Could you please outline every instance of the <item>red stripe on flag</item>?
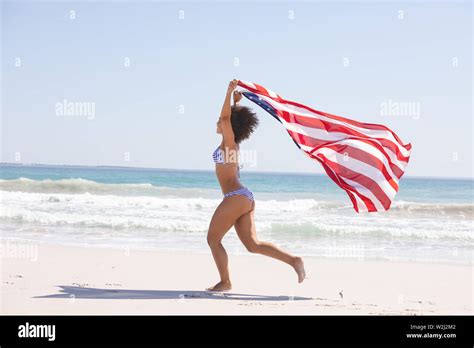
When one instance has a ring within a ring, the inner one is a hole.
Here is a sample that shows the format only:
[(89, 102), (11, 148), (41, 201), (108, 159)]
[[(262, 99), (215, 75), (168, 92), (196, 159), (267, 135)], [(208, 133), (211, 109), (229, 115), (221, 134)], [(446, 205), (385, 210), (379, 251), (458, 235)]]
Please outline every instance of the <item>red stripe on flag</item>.
[(409, 157), (404, 156), (400, 151), (397, 145), (390, 140), (385, 138), (377, 137), (371, 137), (362, 133), (352, 129), (339, 124), (332, 123), (324, 120), (318, 119), (313, 118), (290, 113), (282, 110), (278, 110), (278, 115), (282, 118), (287, 122), (292, 123), (299, 124), (306, 127), (324, 130), (330, 133), (338, 132), (362, 138), (367, 138), (376, 139), (389, 149), (396, 155), (397, 159), (404, 162), (408, 162)]
[[(322, 154), (316, 154), (315, 157), (323, 157), (325, 164), (329, 166), (339, 177), (345, 178), (358, 183), (363, 186), (373, 194), (378, 200), (386, 210), (390, 208), (391, 201), (390, 199), (375, 181), (369, 177), (365, 176), (363, 173), (355, 172), (348, 168), (330, 160)], [(356, 190), (356, 188), (353, 189)]]
[(340, 187), (345, 190), (351, 200), (352, 204), (357, 213), (361, 210), (358, 206), (357, 201), (353, 195), (357, 195), (362, 201), (365, 205), (369, 213), (370, 212), (376, 212), (377, 210), (375, 206), (371, 200), (367, 197), (359, 192), (354, 188), (333, 172), (333, 171), (325, 162), (325, 161), (311, 154), (308, 154), (313, 158), (319, 161), (330, 178)]
[[(269, 90), (258, 84), (249, 85), (239, 80), (239, 85), (253, 93), (261, 96), (262, 100), (270, 104), (276, 112), (276, 116), (281, 120), (291, 138), (311, 158), (321, 163), (328, 176), (340, 187), (346, 191), (356, 211), (367, 210), (371, 212), (381, 209), (389, 210), (392, 198), (399, 189), (398, 181), (402, 176), (410, 157), (411, 144), (404, 144), (398, 136), (386, 126), (375, 124), (364, 123), (320, 111), (298, 103), (286, 100), (274, 94), (270, 95)], [(347, 165), (340, 161), (336, 162), (328, 158), (346, 155), (348, 160)], [(322, 151), (327, 150), (332, 151), (326, 156)], [(250, 100), (260, 104), (252, 98), (244, 94)], [(364, 204), (366, 209), (361, 209), (360, 204)], [(318, 139), (319, 136), (328, 139)], [(308, 112), (308, 116), (302, 115)]]
[(359, 149), (352, 146), (338, 143), (334, 143), (332, 144), (324, 145), (324, 148), (328, 148), (348, 157), (360, 161), (369, 165), (380, 171), (383, 175), (387, 181), (395, 191), (398, 191), (398, 185), (393, 178), (388, 172), (385, 165), (376, 157), (371, 154)]

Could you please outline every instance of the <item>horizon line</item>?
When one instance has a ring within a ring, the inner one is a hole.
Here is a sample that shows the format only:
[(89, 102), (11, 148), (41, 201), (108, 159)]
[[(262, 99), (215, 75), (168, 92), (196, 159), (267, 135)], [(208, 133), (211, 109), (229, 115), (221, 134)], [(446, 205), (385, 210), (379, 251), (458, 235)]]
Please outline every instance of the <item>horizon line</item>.
[[(27, 166), (58, 167), (85, 167), (89, 168), (120, 169), (132, 169), (155, 170), (178, 171), (186, 171), (211, 172), (214, 170), (206, 169), (193, 169), (171, 168), (145, 167), (124, 166), (110, 165), (93, 165), (71, 164), (54, 164), (32, 163), (3, 162), (2, 162), (0, 162), (0, 166), (6, 165), (9, 166), (27, 167)], [(474, 177), (449, 177), (437, 176), (415, 175), (405, 175), (402, 177), (409, 178), (415, 178), (420, 179), (424, 178), (429, 179), (440, 179), (463, 180), (474, 180)], [(324, 173), (306, 172), (296, 172), (274, 171), (254, 171), (250, 170), (245, 172), (250, 173), (257, 173), (283, 174), (302, 175), (313, 175), (324, 176)]]

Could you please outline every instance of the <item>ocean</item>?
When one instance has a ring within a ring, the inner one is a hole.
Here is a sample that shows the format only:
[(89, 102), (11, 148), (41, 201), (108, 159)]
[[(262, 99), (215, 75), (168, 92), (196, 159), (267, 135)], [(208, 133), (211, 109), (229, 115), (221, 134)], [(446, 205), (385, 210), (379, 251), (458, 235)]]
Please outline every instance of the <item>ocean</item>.
[[(154, 249), (209, 253), (206, 236), (210, 218), (223, 197), (213, 171), (194, 171), (114, 167), (51, 166), (2, 164), (0, 168), (0, 231), (2, 240), (133, 249)], [(472, 264), (474, 247), (474, 224), (473, 179), (401, 178), (400, 190), (390, 210), (386, 212), (358, 214), (354, 211), (347, 195), (324, 175), (313, 174), (263, 173), (241, 171), (242, 183), (253, 191), (256, 201), (255, 221), (259, 239), (270, 241), (296, 255), (360, 260), (371, 259), (381, 260)], [(247, 253), (232, 228), (222, 242), (230, 254)]]

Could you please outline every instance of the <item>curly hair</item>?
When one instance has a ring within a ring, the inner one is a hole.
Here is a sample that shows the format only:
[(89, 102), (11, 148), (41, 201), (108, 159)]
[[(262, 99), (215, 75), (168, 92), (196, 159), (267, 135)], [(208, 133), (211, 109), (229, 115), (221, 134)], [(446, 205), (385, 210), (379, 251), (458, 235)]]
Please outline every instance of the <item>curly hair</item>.
[(238, 105), (234, 105), (231, 109), (231, 123), (234, 134), (234, 139), (237, 144), (244, 140), (248, 138), (253, 132), (258, 125), (259, 121), (256, 115), (250, 108), (243, 106)]

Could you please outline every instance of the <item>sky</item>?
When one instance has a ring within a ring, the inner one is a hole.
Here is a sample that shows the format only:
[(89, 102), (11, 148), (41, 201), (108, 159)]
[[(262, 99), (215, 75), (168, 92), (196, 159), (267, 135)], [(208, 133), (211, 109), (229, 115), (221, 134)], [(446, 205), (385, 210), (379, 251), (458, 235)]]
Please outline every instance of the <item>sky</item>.
[[(215, 126), (229, 81), (234, 78), (261, 84), (287, 99), (302, 103), (319, 110), (365, 122), (384, 124), (413, 146), (406, 176), (473, 177), (472, 60), (472, 4), (468, 1), (453, 2), (393, 3), (374, 1), (348, 2), (264, 2), (260, 1), (212, 2), (128, 2), (2, 1), (1, 6), (1, 162), (124, 166), (204, 170), (213, 169), (212, 152), (221, 141)], [(241, 145), (241, 149), (255, 154), (251, 171), (323, 173), (321, 166), (300, 152), (278, 122), (249, 101), (242, 102), (257, 111), (261, 124), (252, 137)]]

